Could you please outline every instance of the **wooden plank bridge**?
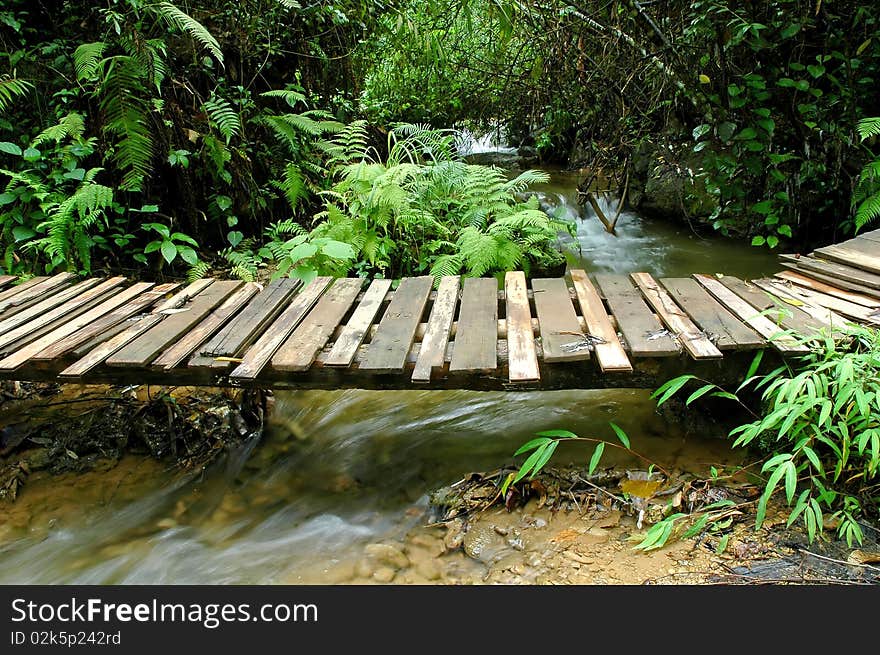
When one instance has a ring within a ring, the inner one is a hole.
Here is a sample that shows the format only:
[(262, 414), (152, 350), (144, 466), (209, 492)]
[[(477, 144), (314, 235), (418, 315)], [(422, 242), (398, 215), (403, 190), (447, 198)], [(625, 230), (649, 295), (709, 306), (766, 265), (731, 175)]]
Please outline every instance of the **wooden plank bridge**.
[(527, 280), (523, 272), (507, 272), (501, 286), (496, 279), (444, 277), (436, 287), (431, 277), (404, 278), (394, 289), (391, 281), (319, 277), (307, 285), (285, 278), (263, 286), (238, 281), (203, 279), (190, 284), (130, 282), (123, 277), (78, 279), (69, 273), (33, 278), (15, 285), (13, 276), (0, 276), (0, 379), (94, 383), (310, 388), (384, 388), (543, 389), (653, 386), (686, 371), (720, 383), (737, 381), (757, 349), (767, 348), (783, 357), (806, 353), (809, 347), (791, 333), (817, 337), (850, 323), (880, 323), (880, 233), (879, 229), (804, 256), (781, 255), (782, 270), (773, 277), (751, 281), (715, 274), (655, 279), (647, 273), (589, 275), (576, 269), (565, 278)]

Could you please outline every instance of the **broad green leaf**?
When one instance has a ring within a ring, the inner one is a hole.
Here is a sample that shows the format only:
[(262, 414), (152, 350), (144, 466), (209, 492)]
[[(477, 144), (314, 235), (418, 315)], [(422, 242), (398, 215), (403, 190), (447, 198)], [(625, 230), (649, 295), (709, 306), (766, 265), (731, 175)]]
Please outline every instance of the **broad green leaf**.
[(350, 245), (346, 243), (334, 240), (331, 240), (321, 248), (321, 252), (329, 257), (337, 259), (353, 259), (356, 255), (354, 248)]
[(187, 246), (178, 246), (177, 251), (183, 260), (187, 263), (194, 266), (199, 260), (197, 252), (193, 249)]
[(178, 253), (177, 246), (173, 242), (166, 240), (161, 243), (160, 251), (163, 257), (169, 264), (173, 262), (176, 257)]
[(9, 142), (2, 141), (0, 144), (0, 152), (17, 156), (22, 156), (22, 149), (17, 145), (13, 143)]

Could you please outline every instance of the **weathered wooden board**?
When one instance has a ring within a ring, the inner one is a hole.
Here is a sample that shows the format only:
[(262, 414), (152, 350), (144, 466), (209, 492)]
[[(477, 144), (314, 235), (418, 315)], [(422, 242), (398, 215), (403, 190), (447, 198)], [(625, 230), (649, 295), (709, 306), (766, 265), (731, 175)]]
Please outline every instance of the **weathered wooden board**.
[(357, 352), (367, 335), (384, 302), (386, 295), (389, 291), (393, 281), (389, 279), (376, 279), (372, 282), (340, 335), (336, 340), (332, 349), (324, 361), (324, 366), (333, 366), (346, 367), (351, 365)]
[(548, 363), (585, 360), (589, 359), (591, 344), (581, 329), (565, 280), (561, 278), (533, 279), (532, 284), (536, 314), (539, 322), (540, 336), (543, 353), (543, 360)]
[(792, 265), (803, 271), (810, 273), (814, 272), (836, 281), (849, 282), (864, 287), (880, 291), (880, 275), (868, 272), (843, 264), (811, 256), (780, 255), (779, 259), (785, 265)]
[(844, 289), (803, 274), (796, 271), (781, 271), (774, 276), (788, 284), (792, 284), (844, 300), (848, 302), (872, 309), (880, 308), (880, 299)]
[(50, 277), (36, 277), (21, 283), (4, 291), (0, 292), (0, 314), (10, 314), (17, 308), (26, 307), (35, 302), (43, 300), (44, 295), (68, 285), (76, 277), (71, 273), (64, 272)]
[(142, 292), (125, 304), (89, 322), (69, 335), (60, 339), (32, 356), (31, 359), (43, 361), (59, 358), (113, 328), (120, 326), (119, 333), (128, 327), (124, 325), (119, 325), (149, 308), (169, 293), (180, 286), (176, 283), (167, 283)]
[(359, 278), (340, 278), (326, 291), (315, 306), (279, 348), (271, 359), (271, 365), (275, 370), (296, 371), (305, 371), (311, 366), (317, 353), (324, 347), (335, 329), (342, 321), (357, 297), (363, 285), (363, 280)]
[(150, 314), (136, 321), (124, 330), (96, 347), (85, 356), (59, 373), (59, 378), (76, 378), (81, 377), (104, 362), (107, 358), (146, 331), (161, 323), (165, 315), (161, 314)]
[(754, 280), (753, 282), (762, 289), (792, 303), (803, 303), (798, 305), (802, 310), (815, 318), (836, 328), (843, 328), (849, 320), (843, 316), (859, 319), (864, 322), (872, 322), (868, 316), (871, 310), (860, 305), (856, 305), (839, 299), (791, 284), (787, 284), (775, 278)]
[(290, 299), (302, 285), (301, 281), (289, 278), (281, 278), (270, 283), (263, 289), (229, 322), (224, 326), (207, 342), (197, 349), (196, 355), (189, 360), (188, 366), (194, 368), (207, 368), (225, 370), (231, 366), (231, 360), (244, 352), (282, 312)]
[(731, 290), (714, 277), (702, 274), (694, 274), (693, 278), (699, 282), (713, 297), (767, 340), (778, 350), (783, 353), (804, 353), (809, 352), (809, 347), (799, 342), (789, 335), (784, 333), (783, 329), (761, 314), (760, 310), (749, 303)]
[(359, 368), (379, 373), (403, 371), (407, 356), (426, 305), (433, 283), (433, 278), (428, 276), (410, 278), (403, 278), (388, 307), (368, 348), (367, 353)]
[(332, 281), (332, 277), (322, 276), (315, 279), (299, 293), (245, 353), (240, 364), (229, 374), (232, 379), (254, 379), (269, 361), (281, 345), (295, 329), (325, 291)]
[(829, 324), (810, 315), (795, 303), (787, 302), (777, 294), (773, 294), (753, 284), (732, 276), (724, 276), (718, 279), (732, 291), (755, 307), (761, 310), (767, 318), (778, 325), (801, 334), (807, 335), (816, 334), (829, 327)]
[(593, 337), (599, 340), (594, 344), (594, 351), (600, 367), (603, 372), (632, 372), (632, 366), (612, 324), (599, 294), (589, 279), (585, 271), (576, 268), (570, 274), (583, 317), (588, 337)]
[(175, 367), (192, 354), (198, 347), (218, 330), (248, 302), (259, 290), (259, 286), (254, 283), (247, 283), (231, 295), (218, 307), (171, 346), (152, 362), (151, 367), (170, 369)]
[(449, 372), (472, 371), (494, 371), (497, 367), (498, 282), (493, 278), (466, 278), (463, 284), (457, 329)]
[[(158, 325), (142, 334), (119, 350), (106, 360), (107, 366), (132, 367), (141, 367), (150, 364), (154, 358), (175, 342), (184, 336), (216, 307), (244, 284), (240, 281), (215, 281), (176, 312), (169, 315)], [(156, 310), (160, 314), (168, 309)]]
[(849, 247), (833, 246), (829, 246), (817, 249), (814, 253), (818, 256), (869, 272), (873, 274), (880, 274), (880, 253), (875, 253), (860, 247), (852, 243)]
[(532, 319), (526, 279), (524, 272), (506, 272), (505, 279), (505, 301), (508, 353), (508, 371), (509, 381), (513, 383), (536, 381), (540, 379), (540, 373), (532, 324)]
[[(20, 336), (20, 330), (14, 336), (10, 336), (16, 328), (36, 320), (40, 321), (56, 308), (84, 294), (90, 289), (101, 283), (100, 278), (91, 278), (80, 282), (75, 285), (44, 297), (41, 301), (26, 308), (5, 319), (0, 322), (0, 346), (13, 342)], [(113, 283), (118, 285), (125, 278), (114, 278)], [(53, 313), (51, 320), (57, 319), (57, 313)]]
[(12, 275), (0, 275), (0, 289), (12, 283), (18, 276)]
[(81, 329), (92, 324), (108, 313), (131, 300), (153, 286), (153, 283), (136, 283), (130, 287), (112, 296), (89, 310), (74, 317), (47, 333), (37, 338), (21, 348), (17, 348), (11, 355), (0, 361), (0, 369), (15, 369), (39, 353)]
[(432, 375), (437, 369), (442, 369), (445, 363), (445, 356), (450, 337), (459, 295), (460, 283), (460, 276), (445, 276), (441, 279), (423, 337), (411, 379), (415, 383), (429, 383)]
[(762, 347), (767, 342), (754, 331), (713, 298), (698, 282), (689, 278), (664, 278), (659, 281), (679, 304), (721, 350), (750, 350)]
[(641, 294), (626, 275), (596, 274), (595, 279), (617, 323), (618, 331), (624, 336), (631, 354), (638, 357), (658, 357), (679, 355), (680, 349), (671, 332), (665, 329), (646, 304)]
[(638, 272), (630, 275), (643, 296), (669, 330), (674, 333), (685, 350), (695, 359), (722, 359), (722, 353), (690, 318), (673, 300), (665, 290), (648, 273)]

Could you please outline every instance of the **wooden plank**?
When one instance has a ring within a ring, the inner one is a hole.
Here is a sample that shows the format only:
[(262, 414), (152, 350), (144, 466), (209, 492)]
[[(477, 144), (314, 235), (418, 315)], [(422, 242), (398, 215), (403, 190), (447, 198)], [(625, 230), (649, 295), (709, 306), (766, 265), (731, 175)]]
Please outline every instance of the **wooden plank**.
[[(0, 322), (0, 346), (10, 343), (22, 335), (18, 330), (15, 337), (9, 338), (9, 334), (18, 327), (33, 321), (39, 321), (54, 309), (83, 294), (89, 289), (101, 283), (100, 278), (90, 278), (72, 286), (45, 297), (39, 302), (20, 311)], [(119, 285), (125, 278), (113, 278), (113, 285)], [(54, 311), (52, 320), (58, 317)]]
[(584, 360), (589, 358), (590, 343), (582, 331), (565, 280), (560, 277), (550, 279), (533, 279), (532, 284), (536, 313), (539, 324), (541, 343), (544, 355), (543, 359), (547, 363)]
[(0, 293), (0, 313), (6, 312), (15, 307), (21, 306), (41, 299), (42, 295), (67, 285), (75, 276), (67, 272), (48, 277), (35, 277)]
[(818, 249), (814, 252), (824, 258), (869, 272), (873, 274), (880, 274), (880, 253), (874, 254), (868, 254), (861, 249), (855, 249), (854, 247), (829, 246)]
[(311, 366), (317, 354), (325, 345), (335, 329), (341, 322), (355, 301), (363, 285), (363, 280), (359, 278), (340, 278), (326, 291), (315, 306), (279, 348), (271, 360), (271, 365), (275, 370), (298, 371), (305, 371)]
[(817, 258), (813, 256), (808, 257), (787, 255), (780, 255), (780, 260), (785, 264), (793, 264), (805, 271), (815, 272), (836, 280), (841, 280), (880, 291), (880, 275), (873, 274), (856, 268), (839, 263)]
[(99, 365), (131, 341), (160, 323), (166, 316), (162, 314), (149, 314), (135, 322), (127, 328), (93, 349), (84, 357), (74, 363), (59, 373), (59, 378), (76, 378), (81, 377)]
[(876, 258), (880, 258), (880, 244), (874, 239), (870, 239), (863, 235), (834, 244), (828, 247), (843, 249), (844, 250), (857, 252), (867, 257)]
[(511, 383), (536, 381), (540, 379), (540, 374), (532, 325), (532, 319), (525, 273), (518, 271), (505, 273), (505, 298), (508, 352), (508, 378)]
[(136, 338), (108, 358), (105, 363), (109, 366), (128, 367), (146, 366), (157, 356), (196, 325), (216, 307), (243, 284), (241, 281), (214, 281), (200, 293), (196, 295), (182, 308), (157, 308), (156, 313), (161, 315), (167, 311), (175, 309), (182, 310), (169, 315), (160, 323)]
[(597, 274), (595, 278), (617, 323), (618, 331), (625, 337), (631, 356), (659, 357), (679, 355), (680, 350), (676, 341), (649, 309), (642, 296), (627, 276), (604, 274)]
[(245, 353), (240, 364), (231, 372), (230, 377), (234, 379), (254, 379), (269, 361), (280, 346), (299, 324), (305, 316), (318, 300), (332, 281), (331, 277), (322, 276), (315, 279), (300, 292)]
[(659, 285), (650, 274), (642, 272), (631, 273), (631, 277), (649, 304), (654, 310), (666, 327), (674, 333), (685, 350), (695, 359), (722, 359), (722, 353), (690, 318)]
[[(83, 344), (145, 310), (178, 287), (178, 283), (167, 283), (148, 290), (138, 295), (124, 305), (107, 313), (96, 319), (92, 320), (69, 335), (60, 339), (32, 356), (32, 360), (43, 361), (59, 358)], [(120, 331), (124, 330), (127, 326), (122, 325)], [(138, 288), (137, 284), (131, 288)]]
[(18, 276), (12, 275), (0, 275), (0, 289), (12, 283)]
[(494, 278), (467, 278), (463, 282), (457, 332), (455, 337), (450, 372), (472, 371), (494, 371), (497, 367), (497, 334), (498, 302), (497, 298), (498, 284)]
[(366, 337), (370, 327), (380, 310), (387, 294), (391, 288), (392, 280), (386, 279), (376, 279), (372, 282), (340, 335), (336, 340), (333, 347), (324, 361), (325, 366), (347, 367), (351, 365), (360, 346)]
[(814, 279), (836, 287), (864, 295), (876, 299), (880, 300), (880, 289), (872, 288), (844, 280), (840, 278), (830, 276), (802, 268), (796, 264), (782, 260), (781, 264), (788, 270), (799, 273)]
[(783, 281), (787, 284), (792, 284), (843, 300), (849, 303), (872, 309), (880, 308), (880, 299), (875, 298), (851, 291), (839, 288), (795, 271), (782, 271), (775, 274), (775, 277)]
[(370, 344), (366, 355), (358, 368), (378, 372), (401, 372), (405, 366), (406, 358), (425, 307), (433, 284), (433, 278), (428, 276), (402, 279), (380, 323), (376, 333)]
[(125, 282), (125, 277), (114, 277), (95, 285), (99, 280), (86, 280), (56, 295), (65, 295), (70, 299), (50, 308), (47, 300), (17, 314), (4, 323), (12, 324), (35, 311), (39, 307), (46, 306), (41, 313), (13, 329), (7, 328), (0, 332), (0, 351), (10, 344), (28, 335), (32, 335), (37, 339), (39, 330), (57, 320), (69, 315), (75, 315), (79, 309)]
[(272, 282), (247, 304), (245, 308), (198, 350), (196, 355), (189, 361), (188, 366), (195, 368), (210, 368), (222, 370), (230, 367), (232, 362), (220, 358), (233, 358), (244, 352), (278, 316), (286, 306), (288, 301), (302, 285), (301, 281), (289, 278), (282, 278)]
[(576, 269), (570, 272), (571, 278), (583, 317), (588, 335), (600, 339), (594, 345), (594, 351), (600, 367), (603, 372), (632, 372), (632, 366), (609, 318), (601, 298), (584, 270)]
[(768, 319), (785, 328), (807, 336), (818, 333), (829, 327), (827, 323), (810, 315), (795, 305), (767, 292), (756, 286), (732, 276), (723, 276), (719, 281), (750, 304), (763, 312)]
[(411, 379), (415, 383), (429, 383), (433, 372), (438, 369), (442, 369), (445, 363), (445, 355), (450, 337), (459, 295), (460, 283), (460, 276), (443, 276), (440, 281), (429, 319), (427, 323), (418, 356)]
[(773, 293), (790, 302), (803, 303), (799, 307), (804, 311), (817, 319), (830, 324), (836, 328), (844, 328), (848, 321), (844, 316), (864, 322), (874, 322), (870, 316), (871, 310), (860, 305), (853, 304), (834, 297), (791, 284), (787, 284), (774, 278), (754, 280), (755, 284), (769, 293)]
[(22, 348), (18, 349), (11, 355), (0, 361), (0, 369), (12, 370), (18, 367), (39, 353), (66, 337), (91, 324), (109, 312), (117, 308), (153, 286), (153, 283), (137, 283), (105, 300), (96, 306), (57, 327), (53, 330), (39, 337)]
[(694, 280), (689, 278), (664, 278), (659, 281), (701, 329), (708, 334), (720, 350), (750, 350), (762, 347), (766, 344), (765, 340), (718, 302)]
[(259, 286), (254, 283), (247, 283), (230, 296), (216, 309), (173, 345), (162, 353), (152, 364), (153, 367), (170, 369), (176, 366), (190, 355), (207, 339), (211, 336), (258, 292)]
[(785, 334), (781, 328), (761, 314), (759, 310), (744, 300), (714, 277), (702, 274), (695, 274), (691, 276), (706, 289), (713, 297), (767, 340), (779, 351), (786, 354), (803, 353), (809, 352), (809, 347), (797, 341), (790, 334)]

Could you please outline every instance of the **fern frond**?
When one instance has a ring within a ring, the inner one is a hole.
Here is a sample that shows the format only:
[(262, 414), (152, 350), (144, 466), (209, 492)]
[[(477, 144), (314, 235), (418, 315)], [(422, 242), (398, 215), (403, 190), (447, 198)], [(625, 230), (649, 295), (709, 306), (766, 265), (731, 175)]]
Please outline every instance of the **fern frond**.
[(306, 195), (306, 190), (305, 181), (299, 168), (295, 163), (291, 162), (285, 166), (283, 178), (279, 185), (287, 200), (293, 212), (296, 212), (299, 203)]
[(210, 120), (216, 125), (222, 136), (226, 139), (228, 145), (232, 139), (240, 133), (241, 129), (241, 124), (240, 117), (231, 104), (225, 99), (213, 95), (203, 105), (206, 112)]
[(880, 135), (880, 117), (868, 117), (870, 118), (865, 118), (859, 121), (857, 128), (860, 136), (863, 141), (874, 136)]
[(210, 32), (198, 21), (170, 2), (161, 2), (150, 7), (171, 25), (185, 32), (196, 42), (209, 51), (220, 64), (224, 65), (223, 55), (219, 44)]
[(73, 57), (75, 70), (79, 81), (93, 79), (101, 64), (103, 55), (106, 45), (104, 42), (83, 43), (75, 49)]
[(43, 130), (32, 142), (32, 147), (36, 147), (48, 141), (53, 141), (59, 143), (67, 139), (77, 140), (81, 138), (85, 130), (84, 118), (80, 114), (74, 113), (70, 113), (60, 119), (58, 123)]
[(271, 241), (278, 241), (286, 237), (305, 234), (306, 230), (292, 219), (287, 219), (270, 224), (264, 231)]
[(297, 91), (286, 89), (284, 90), (272, 90), (261, 93), (261, 97), (275, 97), (282, 98), (290, 107), (295, 108), (298, 103), (305, 103), (306, 99), (305, 95)]
[(549, 174), (543, 171), (531, 170), (527, 170), (505, 184), (503, 188), (506, 193), (523, 193), (531, 186), (535, 184), (541, 184), (548, 183), (550, 179)]
[(5, 112), (6, 110), (16, 98), (23, 96), (29, 91), (34, 88), (33, 84), (27, 81), (12, 77), (8, 75), (3, 75), (0, 79), (0, 112)]
[(211, 267), (209, 263), (205, 261), (199, 261), (189, 269), (187, 273), (187, 281), (191, 283), (197, 280), (204, 278), (209, 272)]
[(873, 221), (880, 216), (880, 192), (877, 192), (863, 201), (859, 206), (855, 215), (855, 225), (858, 230), (867, 224)]
[(277, 0), (277, 2), (287, 9), (292, 10), (297, 9), (301, 9), (302, 5), (296, 0)]

